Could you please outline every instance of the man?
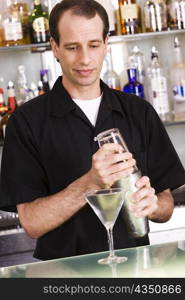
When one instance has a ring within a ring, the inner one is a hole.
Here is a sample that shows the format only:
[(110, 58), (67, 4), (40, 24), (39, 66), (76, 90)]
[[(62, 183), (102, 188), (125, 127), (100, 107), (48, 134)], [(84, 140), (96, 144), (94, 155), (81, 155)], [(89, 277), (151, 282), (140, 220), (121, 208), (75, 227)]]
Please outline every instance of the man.
[[(136, 216), (147, 216), (151, 220), (158, 222), (164, 222), (168, 220), (173, 212), (174, 204), (170, 190), (185, 183), (185, 172), (160, 120), (151, 105), (135, 96), (110, 89), (99, 78), (102, 65), (107, 50), (108, 36), (108, 17), (101, 5), (91, 0), (64, 0), (54, 7), (50, 15), (50, 23), (51, 43), (54, 54), (61, 66), (64, 75), (58, 78), (51, 92), (30, 101), (18, 109), (9, 120), (5, 139), (2, 162), (1, 185), (1, 206), (7, 209), (16, 206), (22, 226), (31, 237), (38, 239), (34, 256), (40, 259), (49, 259), (107, 250), (106, 231), (92, 210), (86, 203), (84, 196), (86, 192), (110, 186), (118, 179), (132, 173), (136, 160), (144, 176), (136, 182), (139, 189), (133, 196), (132, 210)], [(124, 136), (131, 152), (120, 153), (121, 146), (112, 144), (104, 145), (100, 150), (94, 139), (97, 134), (113, 127), (118, 128)], [(125, 224), (120, 213), (114, 228), (114, 234), (115, 248), (121, 248), (137, 246), (138, 242), (128, 236)], [(149, 243), (147, 238), (143, 243)], [(162, 142), (164, 147), (159, 147)]]

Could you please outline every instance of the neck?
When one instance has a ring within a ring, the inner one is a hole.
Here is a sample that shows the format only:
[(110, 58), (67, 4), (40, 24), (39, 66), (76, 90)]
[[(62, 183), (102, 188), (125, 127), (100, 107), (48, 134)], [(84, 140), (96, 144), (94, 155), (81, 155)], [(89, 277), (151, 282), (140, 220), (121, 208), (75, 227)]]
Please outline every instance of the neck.
[(62, 77), (62, 83), (65, 88), (69, 94), (70, 94), (71, 98), (85, 100), (89, 100), (97, 98), (101, 95), (100, 80), (99, 80), (88, 86), (80, 86), (70, 82), (64, 77)]

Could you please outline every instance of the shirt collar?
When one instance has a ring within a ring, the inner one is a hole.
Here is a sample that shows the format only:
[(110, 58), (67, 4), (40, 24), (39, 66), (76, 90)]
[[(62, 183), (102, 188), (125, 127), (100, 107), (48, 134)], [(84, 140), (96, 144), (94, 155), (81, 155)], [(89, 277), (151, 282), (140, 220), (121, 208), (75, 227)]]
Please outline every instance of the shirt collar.
[[(77, 109), (77, 105), (76, 105), (67, 91), (64, 87), (62, 83), (62, 76), (59, 76), (49, 94), (50, 114), (54, 116), (61, 117), (71, 112), (72, 111)], [(101, 79), (100, 82), (101, 89), (103, 93), (102, 102), (100, 106), (100, 110), (104, 113), (109, 113), (113, 110), (117, 111), (123, 114), (122, 108), (115, 94)]]

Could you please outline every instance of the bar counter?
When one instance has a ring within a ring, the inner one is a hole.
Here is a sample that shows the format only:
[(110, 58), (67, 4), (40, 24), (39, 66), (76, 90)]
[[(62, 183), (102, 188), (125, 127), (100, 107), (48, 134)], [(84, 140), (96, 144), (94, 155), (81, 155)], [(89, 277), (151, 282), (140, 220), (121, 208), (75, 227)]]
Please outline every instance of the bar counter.
[(123, 263), (115, 265), (101, 265), (97, 263), (97, 260), (108, 255), (108, 252), (95, 253), (91, 254), (45, 261), (40, 261), (32, 263), (0, 268), (0, 278), (112, 278), (110, 277), (119, 278), (143, 278), (141, 277), (150, 278), (168, 278), (185, 277), (185, 240), (175, 242), (131, 248), (128, 249), (116, 250), (117, 255), (129, 257), (127, 261)]

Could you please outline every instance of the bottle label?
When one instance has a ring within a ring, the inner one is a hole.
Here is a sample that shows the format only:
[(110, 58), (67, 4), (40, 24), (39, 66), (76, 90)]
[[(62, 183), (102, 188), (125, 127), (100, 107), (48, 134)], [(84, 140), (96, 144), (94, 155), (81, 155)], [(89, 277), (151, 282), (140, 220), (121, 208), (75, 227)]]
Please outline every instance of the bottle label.
[(0, 92), (0, 106), (4, 104), (4, 101), (3, 96)]
[(34, 0), (34, 5), (40, 5), (41, 4), (41, 0)]
[(15, 90), (10, 88), (9, 90), (8, 88), (8, 97), (15, 97)]
[(49, 24), (48, 19), (43, 17), (38, 17), (40, 18), (35, 19), (32, 26), (33, 26), (34, 31), (37, 32), (44, 32), (49, 30)]
[(165, 77), (162, 77), (158, 78), (152, 78), (151, 80), (152, 98), (152, 102), (153, 106), (159, 115), (162, 115), (167, 113), (170, 111), (169, 106), (167, 88), (167, 82)]
[(23, 37), (22, 27), (20, 22), (13, 22), (15, 23), (11, 22), (13, 23), (6, 23), (4, 26), (4, 30), (5, 40), (8, 41), (12, 40), (16, 41), (17, 40), (21, 40)]
[(133, 19), (137, 19), (138, 17), (138, 8), (136, 4), (129, 4), (127, 5), (122, 5), (121, 8), (121, 16), (123, 20), (124, 18), (124, 20), (129, 18)]

